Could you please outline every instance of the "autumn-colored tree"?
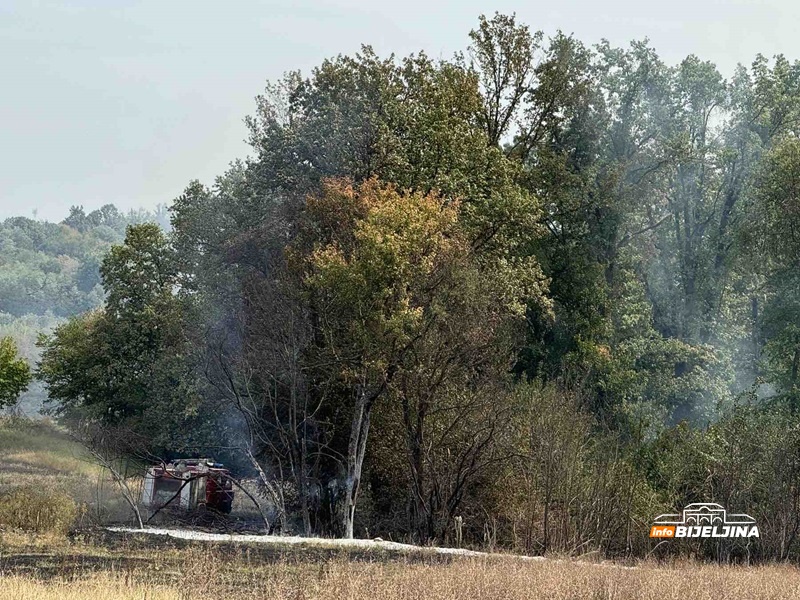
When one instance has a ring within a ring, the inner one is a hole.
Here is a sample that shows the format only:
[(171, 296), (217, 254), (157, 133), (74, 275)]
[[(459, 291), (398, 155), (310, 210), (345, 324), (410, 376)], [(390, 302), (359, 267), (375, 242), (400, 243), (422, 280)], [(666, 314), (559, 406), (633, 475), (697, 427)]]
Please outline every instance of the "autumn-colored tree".
[(330, 376), (352, 390), (351, 407), (352, 414), (343, 475), (344, 500), (342, 529), (345, 537), (353, 538), (353, 523), (373, 406), (385, 393), (407, 356), (428, 333), (438, 317), (435, 302), (453, 263), (464, 256), (469, 248), (456, 229), (458, 204), (449, 204), (436, 195), (402, 194), (371, 179), (358, 188), (345, 181), (327, 181), (320, 195), (310, 198), (308, 204), (309, 216), (319, 239), (304, 261), (307, 288), (319, 325), (319, 342), (314, 362), (331, 365)]
[[(460, 220), (460, 204), (433, 193), (404, 193), (373, 178), (358, 186), (344, 180), (326, 180), (321, 193), (308, 199), (309, 234), (313, 240), (310, 248), (298, 261), (305, 273), (305, 284), (317, 325), (316, 344), (310, 363), (326, 372), (328, 379), (348, 390), (351, 416), (343, 477), (344, 498), (343, 533), (348, 538), (353, 536), (353, 523), (373, 409), (377, 401), (388, 395), (398, 377), (406, 377), (421, 366), (425, 349), (448, 327), (458, 327), (456, 307), (462, 302), (471, 302), (461, 294), (482, 294), (496, 302), (484, 315), (483, 327), (501, 329), (507, 318), (523, 318), (528, 301), (541, 289), (541, 274), (535, 263), (521, 261), (518, 265), (502, 265), (474, 249)], [(486, 277), (486, 285), (474, 285), (478, 273)], [(447, 355), (439, 355), (440, 362), (453, 359)]]

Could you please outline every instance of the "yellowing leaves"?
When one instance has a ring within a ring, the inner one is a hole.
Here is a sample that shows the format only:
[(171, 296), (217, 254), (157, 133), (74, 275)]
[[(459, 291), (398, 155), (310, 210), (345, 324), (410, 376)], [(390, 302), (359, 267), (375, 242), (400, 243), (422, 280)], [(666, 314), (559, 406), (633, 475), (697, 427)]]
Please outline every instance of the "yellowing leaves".
[[(294, 251), (321, 332), (320, 363), (337, 365), (338, 375), (348, 382), (359, 376), (381, 381), (387, 369), (408, 368), (409, 353), (432, 337), (464, 328), (469, 314), (481, 314), (480, 319), (469, 318), (471, 337), (486, 340), (505, 334), (512, 322), (520, 325), (530, 305), (549, 315), (551, 307), (546, 297), (547, 282), (535, 257), (510, 257), (494, 251), (494, 244), (476, 233), (475, 223), (462, 210), (461, 204), (436, 193), (405, 192), (373, 178), (355, 186), (350, 180), (326, 180), (319, 195), (307, 199), (308, 235), (305, 239), (305, 249)], [(500, 236), (506, 234), (508, 219), (491, 228)]]
[(392, 185), (383, 185), (374, 178), (356, 187), (346, 180), (330, 180), (325, 182), (321, 195), (309, 199), (307, 208), (322, 240), (308, 256), (306, 281), (312, 291), (340, 315), (350, 314), (376, 335), (409, 336), (423, 315), (422, 306), (435, 283), (436, 276), (451, 262), (467, 253), (467, 245), (458, 231), (458, 203), (448, 202), (434, 194), (403, 194)]

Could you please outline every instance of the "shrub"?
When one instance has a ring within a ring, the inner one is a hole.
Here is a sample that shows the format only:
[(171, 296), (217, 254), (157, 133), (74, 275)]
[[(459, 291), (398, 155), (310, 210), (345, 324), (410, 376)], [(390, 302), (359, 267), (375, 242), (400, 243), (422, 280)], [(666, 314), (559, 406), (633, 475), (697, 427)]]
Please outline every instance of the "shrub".
[(0, 494), (0, 527), (15, 529), (39, 533), (50, 533), (65, 534), (73, 524), (78, 514), (78, 507), (72, 498), (62, 490), (37, 486), (21, 486)]

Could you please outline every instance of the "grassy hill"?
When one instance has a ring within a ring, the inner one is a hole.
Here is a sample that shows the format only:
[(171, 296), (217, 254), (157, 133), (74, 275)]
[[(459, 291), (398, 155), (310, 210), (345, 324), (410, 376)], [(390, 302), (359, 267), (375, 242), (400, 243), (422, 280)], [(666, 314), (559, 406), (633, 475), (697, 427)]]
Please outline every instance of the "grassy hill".
[[(64, 510), (73, 510), (75, 517), (68, 527), (86, 527), (106, 521), (110, 518), (128, 519), (128, 512), (111, 478), (92, 461), (87, 451), (64, 430), (49, 421), (5, 417), (0, 419), (0, 518), (0, 531), (9, 530), (7, 520), (19, 524), (20, 519), (33, 519), (36, 523), (30, 527), (42, 533), (58, 529), (57, 523), (47, 522)], [(20, 512), (28, 513), (20, 517)]]
[(100, 473), (99, 469), (89, 461), (86, 451), (64, 431), (47, 421), (37, 421), (13, 418), (2, 418), (0, 422), (0, 459), (2, 466), (0, 470), (0, 492), (23, 485), (37, 485), (47, 487), (60, 487), (73, 493), (77, 500), (89, 500), (91, 488)]

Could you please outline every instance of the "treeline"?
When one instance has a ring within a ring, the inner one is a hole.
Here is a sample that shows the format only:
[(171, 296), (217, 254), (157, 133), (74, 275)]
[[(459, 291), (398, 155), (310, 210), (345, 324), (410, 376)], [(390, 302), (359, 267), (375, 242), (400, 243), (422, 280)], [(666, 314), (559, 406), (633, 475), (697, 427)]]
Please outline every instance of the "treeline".
[[(124, 244), (113, 248), (100, 265), (106, 306), (61, 325), (45, 344), (39, 372), (64, 419), (112, 428), (156, 454), (226, 452), (225, 460), (259, 474), (277, 527), (309, 534), (390, 536), (424, 543), (452, 541), (458, 516), (467, 543), (534, 553), (561, 552), (643, 556), (684, 552), (727, 560), (797, 557), (800, 444), (797, 377), (800, 366), (800, 186), (800, 64), (761, 56), (726, 80), (712, 64), (692, 55), (676, 66), (666, 65), (645, 42), (588, 47), (569, 35), (546, 36), (500, 14), (481, 19), (465, 55), (436, 61), (423, 54), (383, 60), (365, 46), (359, 54), (326, 60), (307, 77), (295, 72), (268, 86), (248, 121), (253, 156), (232, 166), (210, 189), (194, 181), (172, 206), (172, 233), (147, 225), (129, 228)], [(646, 537), (653, 517), (704, 500), (755, 516), (763, 533), (758, 540), (655, 544)]]

